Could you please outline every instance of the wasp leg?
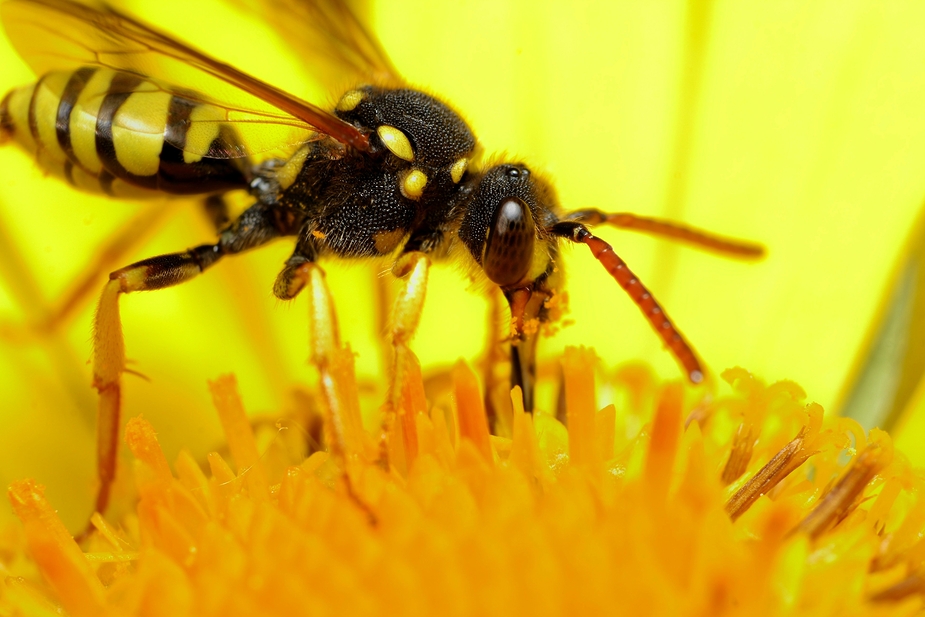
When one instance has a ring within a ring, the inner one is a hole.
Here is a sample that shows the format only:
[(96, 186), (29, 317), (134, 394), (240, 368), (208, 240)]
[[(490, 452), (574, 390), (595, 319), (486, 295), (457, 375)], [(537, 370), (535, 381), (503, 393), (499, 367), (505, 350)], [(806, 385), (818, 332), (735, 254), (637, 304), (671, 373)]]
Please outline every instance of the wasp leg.
[(289, 288), (303, 289), (307, 287), (309, 299), (309, 309), (311, 362), (319, 371), (321, 389), (325, 403), (325, 440), (331, 455), (342, 467), (341, 477), (347, 494), (366, 515), (372, 525), (378, 522), (374, 512), (356, 491), (350, 471), (351, 465), (358, 457), (367, 461), (370, 455), (364, 439), (354, 367), (353, 354), (349, 347), (341, 345), (338, 323), (331, 294), (326, 284), (324, 271), (312, 261), (303, 261), (293, 267), (289, 263), (280, 276), (287, 281)]
[(391, 317), (389, 329), (389, 339), (395, 349), (407, 349), (408, 344), (415, 333), (419, 324), (425, 298), (430, 266), (430, 260), (424, 252), (413, 251), (403, 254), (394, 265), (392, 271), (397, 278), (405, 279), (405, 285), (396, 298)]
[(483, 368), (484, 402), (490, 429), (493, 434), (509, 434), (510, 430), (500, 431), (502, 425), (509, 430), (512, 410), (510, 400), (511, 382), (510, 319), (508, 307), (500, 290), (492, 289), (489, 299), (489, 309), (487, 319), (487, 333), (486, 348)]
[(118, 301), (120, 295), (136, 291), (160, 289), (178, 284), (193, 278), (225, 256), (256, 247), (278, 237), (296, 234), (302, 223), (302, 215), (289, 209), (258, 204), (248, 209), (223, 233), (217, 243), (197, 247), (184, 252), (159, 256), (141, 261), (111, 273), (109, 280), (102, 293), (95, 318), (93, 364), (93, 386), (99, 391), (97, 460), (100, 485), (96, 502), (96, 511), (103, 514), (108, 504), (111, 486), (115, 476), (120, 421), (121, 377), (125, 370), (125, 355)]
[(562, 221), (580, 222), (591, 225), (606, 224), (621, 228), (678, 240), (702, 249), (741, 259), (761, 259), (765, 253), (764, 247), (758, 244), (738, 239), (727, 238), (702, 230), (693, 228), (676, 223), (627, 213), (605, 213), (595, 208), (569, 212)]
[(286, 278), (294, 286), (300, 290), (308, 286), (309, 305), (310, 361), (319, 371), (322, 390), (328, 411), (328, 423), (330, 427), (329, 447), (332, 454), (340, 460), (349, 449), (346, 443), (347, 437), (347, 427), (343, 425), (344, 409), (349, 405), (346, 401), (347, 395), (339, 387), (333, 371), (341, 345), (338, 322), (331, 293), (326, 284), (324, 271), (312, 261), (300, 263)]
[(327, 440), (331, 454), (341, 462), (347, 454), (358, 452), (361, 448), (360, 426), (350, 418), (360, 418), (358, 393), (354, 385), (356, 381), (353, 371), (353, 356), (349, 349), (341, 345), (338, 322), (331, 294), (325, 282), (325, 272), (314, 262), (317, 252), (313, 238), (309, 235), (303, 237), (277, 277), (274, 287), (274, 293), (280, 300), (291, 300), (306, 288), (309, 296), (310, 363), (319, 371), (322, 392), (327, 409), (326, 423), (330, 428)]
[[(296, 248), (277, 277), (274, 287), (274, 294), (281, 300), (292, 300), (307, 287), (309, 295), (310, 346), (311, 350), (310, 361), (319, 372), (322, 391), (328, 411), (327, 423), (331, 428), (329, 439), (330, 451), (335, 458), (343, 459), (344, 454), (357, 451), (358, 446), (349, 435), (358, 434), (359, 428), (352, 429), (344, 418), (359, 417), (359, 400), (356, 388), (345, 384), (355, 384), (352, 355), (348, 348), (342, 347), (337, 319), (331, 294), (326, 284), (324, 271), (315, 263), (317, 252), (315, 241), (310, 234), (301, 238)], [(350, 372), (350, 380), (342, 379), (344, 370)]]
[[(419, 324), (425, 298), (431, 260), (424, 252), (413, 250), (401, 255), (391, 269), (395, 276), (405, 281), (394, 302), (390, 321), (388, 337), (393, 349), (393, 373), (389, 389), (388, 400), (382, 422), (382, 433), (380, 443), (380, 456), (383, 466), (392, 465), (407, 471), (417, 454), (416, 437), (414, 425), (416, 413), (426, 413), (426, 404), (424, 394), (420, 387), (420, 366), (409, 346)], [(390, 436), (398, 436), (405, 443), (399, 444), (390, 441)], [(397, 418), (400, 426), (394, 426)]]
[[(391, 318), (390, 310), (394, 302), (395, 292), (390, 278), (381, 270), (380, 263), (371, 265), (370, 273), (375, 296), (375, 332), (380, 334), (388, 332)], [(392, 344), (382, 336), (377, 336), (376, 341), (380, 365), (383, 371), (392, 363)]]
[(532, 413), (534, 409), (534, 398), (536, 379), (536, 356), (541, 324), (546, 320), (546, 303), (550, 295), (541, 283), (535, 288), (520, 288), (503, 292), (511, 308), (512, 337), (510, 349), (511, 367), (511, 388), (520, 386), (525, 411)]

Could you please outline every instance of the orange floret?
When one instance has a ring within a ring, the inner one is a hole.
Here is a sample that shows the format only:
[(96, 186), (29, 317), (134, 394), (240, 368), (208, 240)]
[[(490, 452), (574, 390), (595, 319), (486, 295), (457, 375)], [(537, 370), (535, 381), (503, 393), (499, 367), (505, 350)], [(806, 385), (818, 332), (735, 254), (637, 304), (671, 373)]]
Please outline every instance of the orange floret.
[(563, 360), (567, 428), (545, 413), (525, 414), (518, 390), (513, 391), (512, 439), (492, 436), (474, 372), (461, 363), (452, 370), (454, 404), (429, 406), (416, 359), (404, 356), (390, 424), (372, 434), (362, 429), (349, 350), (339, 349), (324, 370), (328, 451), (318, 451), (278, 472), (265, 462), (232, 376), (210, 384), (233, 465), (217, 452), (198, 462), (182, 451), (171, 469), (148, 421), (130, 419), (124, 437), (135, 458), (137, 513), (113, 526), (96, 515), (93, 535), (78, 547), (32, 480), (11, 486), (10, 499), (23, 525), (28, 548), (45, 581), (9, 578), (3, 587), (0, 614), (50, 614), (59, 607), (69, 615), (499, 615), (644, 614), (648, 615), (907, 614), (921, 608), (925, 591), (925, 507), (920, 476), (910, 470), (883, 431), (865, 435), (852, 421), (825, 418), (819, 405), (804, 405), (802, 390), (786, 381), (768, 386), (739, 368), (724, 375), (734, 386), (732, 396), (705, 398), (677, 383), (661, 384), (641, 366), (621, 371), (614, 381), (616, 401), (600, 410), (595, 396), (596, 360), (591, 350), (567, 350)]

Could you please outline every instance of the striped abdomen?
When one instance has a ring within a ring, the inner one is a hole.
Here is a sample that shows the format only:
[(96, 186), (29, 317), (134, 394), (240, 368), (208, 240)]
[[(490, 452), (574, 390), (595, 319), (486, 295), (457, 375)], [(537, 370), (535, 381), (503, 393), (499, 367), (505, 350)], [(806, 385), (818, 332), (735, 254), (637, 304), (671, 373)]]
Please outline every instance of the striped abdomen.
[(35, 152), (42, 167), (63, 177), (77, 188), (114, 194), (140, 196), (155, 190), (178, 194), (206, 193), (246, 186), (241, 160), (229, 158), (226, 153), (235, 149), (235, 134), (229, 125), (221, 123), (226, 114), (223, 109), (172, 93), (156, 83), (133, 74), (98, 68), (85, 67), (72, 72), (49, 73), (34, 84), (11, 91), (0, 104), (0, 137), (13, 137), (30, 152)]

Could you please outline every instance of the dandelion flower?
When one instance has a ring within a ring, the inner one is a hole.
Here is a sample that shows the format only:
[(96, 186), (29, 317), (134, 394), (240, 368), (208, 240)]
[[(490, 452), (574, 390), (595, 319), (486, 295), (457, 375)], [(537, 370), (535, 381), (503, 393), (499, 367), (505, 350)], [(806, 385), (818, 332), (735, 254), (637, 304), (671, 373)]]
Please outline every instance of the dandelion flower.
[(741, 368), (723, 373), (736, 392), (690, 408), (679, 383), (660, 384), (646, 369), (623, 370), (612, 380), (625, 402), (598, 410), (592, 394), (595, 357), (588, 350), (568, 349), (563, 359), (568, 429), (547, 415), (528, 416), (515, 402), (512, 438), (489, 438), (487, 418), (470, 369), (461, 362), (453, 371), (455, 405), (417, 412), (415, 391), (424, 392), (418, 375), (408, 380), (384, 456), (361, 426), (349, 349), (330, 371), (342, 396), (326, 419), (327, 450), (273, 469), (274, 457), (262, 457), (232, 376), (221, 377), (209, 386), (227, 438), (229, 456), (209, 453), (207, 474), (186, 450), (170, 466), (149, 421), (130, 419), (124, 437), (133, 455), (138, 510), (115, 527), (94, 516), (96, 530), (83, 553), (58, 519), (41, 486), (30, 480), (13, 483), (8, 494), (24, 529), (25, 543), (46, 583), (9, 578), (3, 595), (7, 611), (63, 610), (70, 615), (138, 614), (163, 615), (305, 614), (500, 615), (640, 613), (658, 615), (719, 614), (879, 614), (886, 608), (898, 614), (921, 608), (925, 586), (920, 576), (921, 481), (882, 431), (866, 434), (852, 420), (829, 418), (792, 382), (766, 385)]

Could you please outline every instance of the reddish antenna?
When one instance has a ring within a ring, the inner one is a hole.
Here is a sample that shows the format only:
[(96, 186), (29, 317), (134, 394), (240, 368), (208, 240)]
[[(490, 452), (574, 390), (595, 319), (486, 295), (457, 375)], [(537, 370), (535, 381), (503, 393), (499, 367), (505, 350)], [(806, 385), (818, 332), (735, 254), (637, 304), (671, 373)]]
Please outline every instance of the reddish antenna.
[(759, 244), (738, 239), (728, 238), (671, 221), (642, 216), (630, 213), (608, 213), (595, 209), (585, 209), (568, 213), (565, 219), (590, 225), (607, 224), (615, 227), (673, 239), (709, 251), (742, 259), (759, 259), (765, 256), (765, 248)]
[(594, 256), (626, 292), (640, 309), (686, 372), (688, 379), (695, 384), (701, 383), (705, 377), (701, 364), (693, 350), (649, 291), (616, 253), (611, 245), (591, 233), (586, 226), (580, 223), (567, 221), (555, 224), (551, 230), (553, 234), (567, 238), (577, 243), (582, 243), (588, 246)]

